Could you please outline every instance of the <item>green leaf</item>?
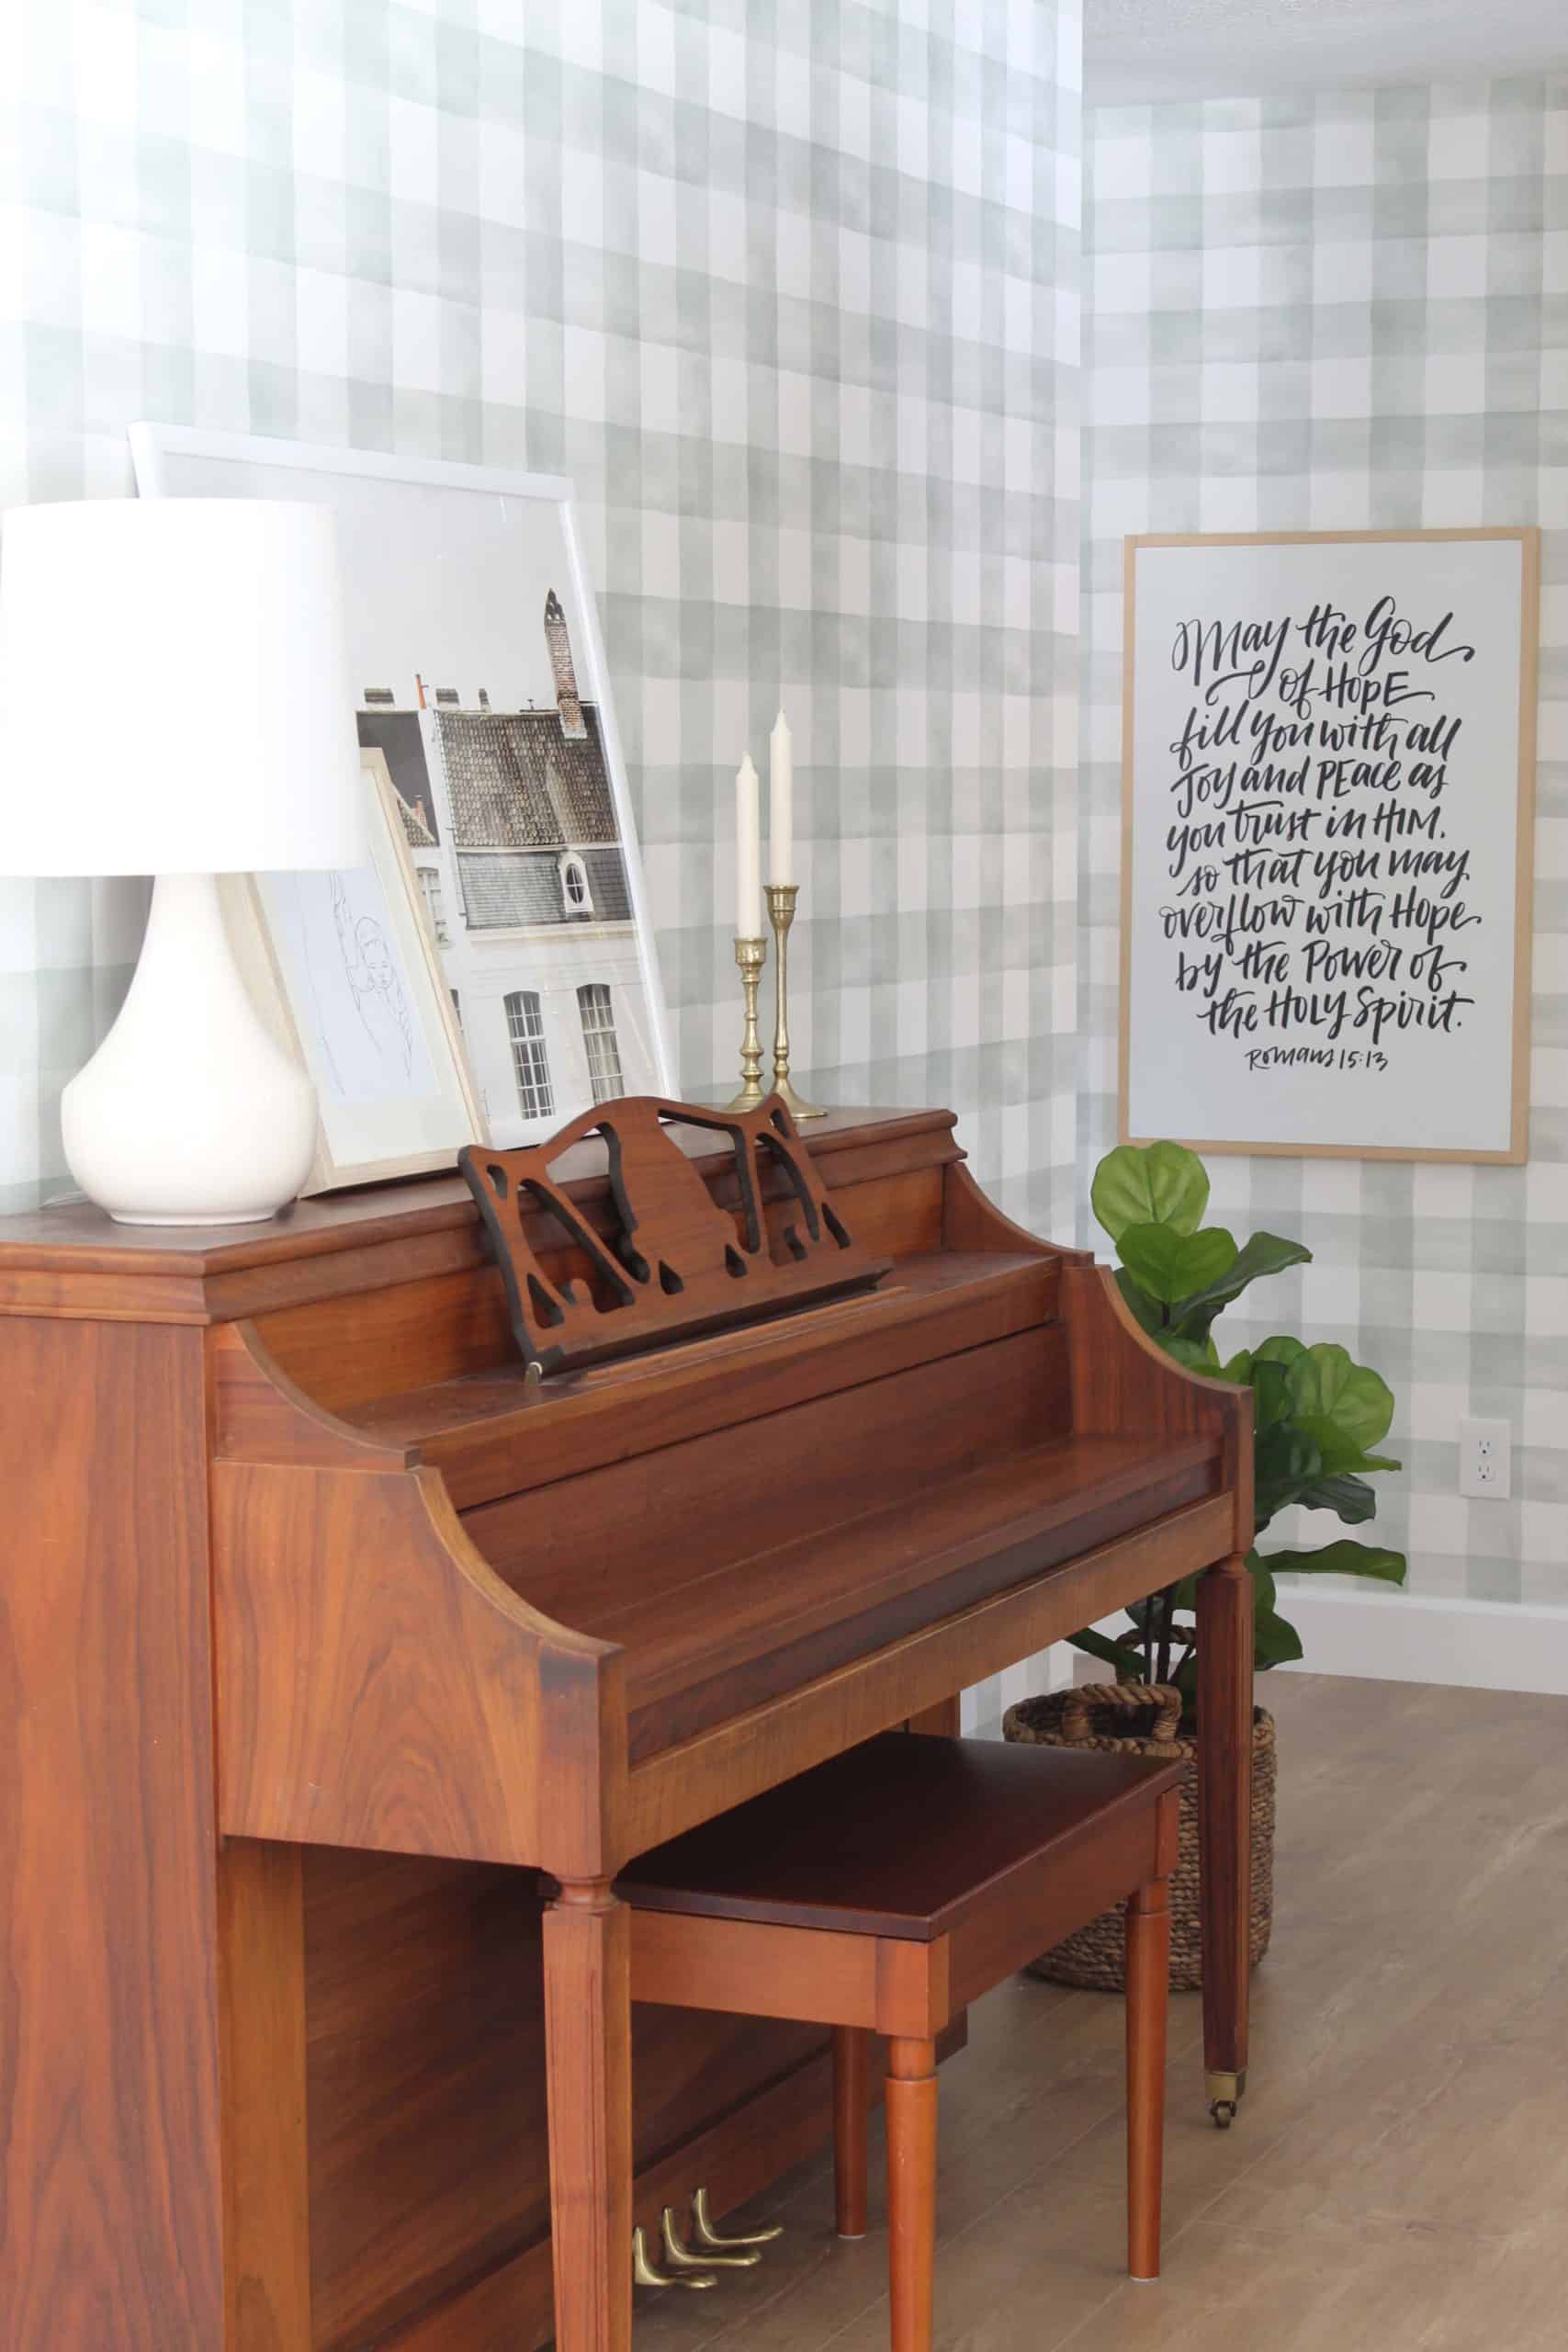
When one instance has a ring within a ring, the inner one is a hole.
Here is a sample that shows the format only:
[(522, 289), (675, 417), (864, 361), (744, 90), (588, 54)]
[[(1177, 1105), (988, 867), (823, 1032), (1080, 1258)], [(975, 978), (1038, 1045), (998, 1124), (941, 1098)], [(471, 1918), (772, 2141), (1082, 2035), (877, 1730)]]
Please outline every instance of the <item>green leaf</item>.
[(1142, 1657), (1124, 1645), (1103, 1636), (1093, 1628), (1088, 1628), (1069, 1637), (1070, 1644), (1084, 1653), (1112, 1666), (1121, 1679), (1141, 1681), (1145, 1679)]
[(1311, 1261), (1312, 1253), (1303, 1245), (1266, 1233), (1254, 1234), (1240, 1250), (1228, 1270), (1181, 1303), (1177, 1325), (1182, 1337), (1205, 1338), (1215, 1316), (1256, 1280), (1285, 1271), (1292, 1266)]
[(1269, 1555), (1269, 1568), (1280, 1573), (1325, 1573), (1359, 1576), (1398, 1585), (1404, 1584), (1407, 1571), (1406, 1557), (1393, 1551), (1359, 1543), (1352, 1539), (1336, 1539), (1315, 1549), (1281, 1551)]
[(1095, 1217), (1115, 1244), (1131, 1226), (1150, 1223), (1168, 1226), (1179, 1234), (1192, 1234), (1199, 1227), (1209, 1197), (1210, 1181), (1200, 1158), (1185, 1148), (1165, 1140), (1145, 1147), (1122, 1146), (1104, 1156), (1096, 1171), (1090, 1196)]
[(1304, 1343), (1289, 1335), (1276, 1335), (1263, 1342), (1254, 1352), (1254, 1361), (1271, 1362), (1288, 1365), (1307, 1352)]
[(1166, 1331), (1156, 1335), (1164, 1352), (1186, 1369), (1210, 1376), (1217, 1376), (1219, 1370), (1218, 1353), (1212, 1340), (1199, 1341)]
[[(1185, 1300), (1222, 1276), (1238, 1255), (1233, 1235), (1219, 1227), (1184, 1235), (1167, 1224), (1145, 1222), (1124, 1228), (1118, 1244), (1124, 1263), (1143, 1289), (1168, 1306)], [(1206, 1331), (1183, 1336), (1206, 1337)]]
[(1347, 1474), (1314, 1480), (1292, 1498), (1305, 1507), (1333, 1510), (1345, 1523), (1359, 1523), (1374, 1518), (1377, 1509), (1376, 1492), (1359, 1477)]
[(1318, 1446), (1329, 1476), (1353, 1469), (1386, 1433), (1393, 1416), (1394, 1401), (1387, 1384), (1371, 1369), (1357, 1364), (1343, 1347), (1324, 1343), (1303, 1351), (1287, 1366), (1292, 1419), (1313, 1437)]
[(1290, 1421), (1280, 1421), (1258, 1435), (1255, 1449), (1256, 1522), (1259, 1531), (1281, 1510), (1305, 1498), (1308, 1490), (1322, 1481), (1321, 1455), (1312, 1439)]
[(1256, 1617), (1254, 1630), (1254, 1661), (1256, 1669), (1264, 1670), (1302, 1658), (1303, 1652), (1300, 1637), (1295, 1628), (1275, 1611), (1270, 1611)]
[(1290, 1418), (1290, 1396), (1286, 1368), (1276, 1362), (1265, 1359), (1254, 1363), (1251, 1380), (1255, 1399), (1255, 1430), (1260, 1434)]
[(1128, 1271), (1123, 1267), (1116, 1270), (1116, 1281), (1124, 1302), (1143, 1329), (1153, 1336), (1159, 1333), (1164, 1325), (1164, 1316), (1159, 1303), (1142, 1289)]
[(1242, 1350), (1221, 1366), (1219, 1376), (1239, 1385), (1251, 1385), (1255, 1397), (1254, 1427), (1257, 1436), (1288, 1416), (1290, 1399), (1285, 1367), (1277, 1361), (1255, 1355), (1250, 1350)]

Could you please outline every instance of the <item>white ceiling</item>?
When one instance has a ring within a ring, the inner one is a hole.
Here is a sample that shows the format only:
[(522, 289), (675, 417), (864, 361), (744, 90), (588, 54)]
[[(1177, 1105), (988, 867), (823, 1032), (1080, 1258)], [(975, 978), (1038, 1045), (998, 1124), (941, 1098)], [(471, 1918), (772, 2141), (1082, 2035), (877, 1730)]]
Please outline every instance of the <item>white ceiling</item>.
[(1461, 81), (1555, 68), (1568, 73), (1568, 0), (1085, 0), (1085, 95), (1094, 104), (1269, 93), (1393, 82)]

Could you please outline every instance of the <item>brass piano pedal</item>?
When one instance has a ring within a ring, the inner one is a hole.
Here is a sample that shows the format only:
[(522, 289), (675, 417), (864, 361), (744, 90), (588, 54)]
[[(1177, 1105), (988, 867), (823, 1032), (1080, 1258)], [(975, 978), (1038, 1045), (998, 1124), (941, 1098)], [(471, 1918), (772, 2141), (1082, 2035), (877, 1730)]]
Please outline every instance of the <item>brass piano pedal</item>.
[(673, 2276), (657, 2267), (649, 2257), (644, 2230), (639, 2226), (634, 2229), (632, 2247), (632, 2270), (634, 2286), (661, 2288), (678, 2287), (697, 2290), (710, 2289), (717, 2284), (716, 2277), (710, 2273), (682, 2272)]
[(752, 2250), (721, 2252), (711, 2247), (701, 2254), (693, 2253), (682, 2242), (677, 2231), (674, 2209), (667, 2206), (662, 2212), (660, 2224), (663, 2259), (669, 2268), (679, 2273), (708, 2269), (745, 2269), (756, 2267), (761, 2260), (760, 2252)]
[(1209, 2102), (1209, 2114), (1215, 2128), (1228, 2130), (1236, 2118), (1240, 2101), (1246, 2088), (1247, 2077), (1245, 2069), (1235, 2073), (1208, 2071), (1205, 2076), (1205, 2088)]
[(719, 2233), (714, 2227), (705, 2187), (699, 2187), (693, 2196), (692, 2206), (694, 2245), (704, 2254), (714, 2254), (743, 2248), (760, 2247), (778, 2240), (784, 2233), (783, 2225), (772, 2225), (755, 2233), (729, 2235)]

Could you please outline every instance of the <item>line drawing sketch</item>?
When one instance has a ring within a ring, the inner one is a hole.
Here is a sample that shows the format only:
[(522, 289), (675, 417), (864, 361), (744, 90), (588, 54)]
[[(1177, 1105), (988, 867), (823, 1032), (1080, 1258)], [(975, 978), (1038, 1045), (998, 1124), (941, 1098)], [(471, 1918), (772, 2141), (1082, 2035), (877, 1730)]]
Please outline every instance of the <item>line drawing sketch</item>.
[(378, 1052), (391, 1062), (405, 1083), (411, 1075), (413, 1063), (413, 1028), (412, 1010), (382, 923), (374, 913), (355, 913), (344, 876), (335, 869), (329, 874), (335, 933), (347, 983), (362, 1024)]

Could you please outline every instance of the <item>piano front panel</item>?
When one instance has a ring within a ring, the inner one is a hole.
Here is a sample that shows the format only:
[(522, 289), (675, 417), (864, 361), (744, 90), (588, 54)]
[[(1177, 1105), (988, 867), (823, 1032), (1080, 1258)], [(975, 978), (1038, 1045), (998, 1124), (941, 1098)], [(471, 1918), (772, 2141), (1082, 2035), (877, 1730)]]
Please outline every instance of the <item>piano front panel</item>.
[[(361, 2352), (478, 2273), (514, 2262), (549, 2295), (543, 2255), (549, 2227), (538, 1890), (531, 1873), (317, 1849), (305, 1856), (304, 1915), (310, 2263), (316, 2352)], [(828, 2045), (820, 2029), (642, 2007), (634, 2011), (634, 2142), (639, 2172), (694, 2137), (709, 2120), (797, 2070)], [(470, 2322), (454, 2330), (457, 2344), (479, 2342)], [(526, 2343), (514, 2323), (499, 2342)]]

